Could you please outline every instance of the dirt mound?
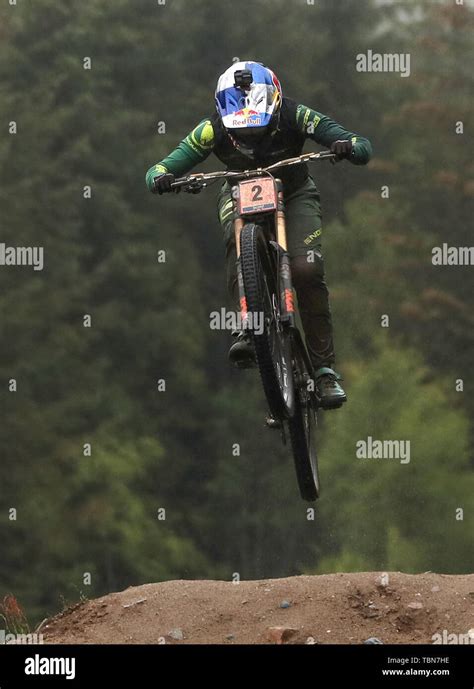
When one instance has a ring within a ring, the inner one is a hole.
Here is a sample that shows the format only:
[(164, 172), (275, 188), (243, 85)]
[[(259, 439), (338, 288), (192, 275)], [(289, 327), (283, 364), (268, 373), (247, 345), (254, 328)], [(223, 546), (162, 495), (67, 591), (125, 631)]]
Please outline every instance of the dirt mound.
[(147, 644), (214, 643), (220, 644), (303, 643), (361, 643), (370, 637), (376, 637), (384, 643), (432, 643), (433, 634), (465, 634), (474, 627), (474, 575), (442, 575), (430, 573), (411, 575), (399, 573), (352, 573), (296, 577), (235, 583), (219, 581), (171, 581), (134, 587), (80, 604), (48, 621), (41, 630), (46, 643), (143, 643)]

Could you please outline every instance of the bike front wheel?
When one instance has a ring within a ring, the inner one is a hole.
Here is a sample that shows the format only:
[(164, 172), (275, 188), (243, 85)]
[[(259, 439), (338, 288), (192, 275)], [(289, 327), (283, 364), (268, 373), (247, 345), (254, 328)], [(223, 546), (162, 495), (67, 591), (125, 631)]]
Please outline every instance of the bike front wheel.
[(290, 334), (282, 326), (280, 319), (279, 304), (280, 300), (278, 283), (279, 279), (277, 268), (271, 254), (262, 228), (250, 222), (242, 230), (240, 237), (240, 256), (247, 311), (251, 325), (250, 330), (255, 348), (256, 356), (264, 391), (271, 414), (281, 420), (292, 416), (295, 402), (293, 374), (291, 360), (291, 349)]

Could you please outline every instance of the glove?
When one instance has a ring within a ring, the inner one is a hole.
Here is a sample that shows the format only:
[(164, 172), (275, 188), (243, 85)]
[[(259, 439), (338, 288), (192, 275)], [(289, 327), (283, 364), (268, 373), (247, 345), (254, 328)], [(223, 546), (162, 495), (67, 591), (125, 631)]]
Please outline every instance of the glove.
[(163, 173), (153, 178), (152, 192), (160, 195), (164, 193), (174, 192), (178, 193), (181, 189), (179, 187), (175, 189), (170, 186), (175, 180), (175, 176), (171, 173)]
[(353, 148), (353, 143), (349, 140), (339, 140), (332, 143), (330, 148), (330, 152), (335, 154), (337, 160), (347, 159), (351, 157)]

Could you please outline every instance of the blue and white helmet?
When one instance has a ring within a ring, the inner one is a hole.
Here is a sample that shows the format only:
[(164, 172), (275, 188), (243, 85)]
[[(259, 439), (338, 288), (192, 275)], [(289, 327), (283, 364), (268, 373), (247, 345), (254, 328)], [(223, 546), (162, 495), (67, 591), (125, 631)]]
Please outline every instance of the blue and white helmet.
[(260, 138), (264, 133), (274, 131), (278, 123), (282, 99), (282, 91), (280, 83), (274, 72), (256, 61), (236, 62), (222, 74), (218, 80), (215, 96), (217, 111), (225, 128), (236, 146), (248, 154), (252, 149), (252, 143)]

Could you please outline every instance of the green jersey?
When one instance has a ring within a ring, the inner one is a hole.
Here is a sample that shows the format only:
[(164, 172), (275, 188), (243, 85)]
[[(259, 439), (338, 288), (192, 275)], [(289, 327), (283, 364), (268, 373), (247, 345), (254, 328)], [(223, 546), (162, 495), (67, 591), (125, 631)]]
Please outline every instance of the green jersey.
[[(178, 177), (186, 175), (196, 166), (201, 163), (212, 153), (230, 170), (242, 170), (258, 167), (263, 167), (286, 158), (300, 155), (308, 138), (323, 146), (328, 147), (337, 140), (351, 140), (353, 145), (350, 161), (358, 166), (368, 163), (372, 152), (371, 145), (368, 139), (348, 130), (327, 116), (310, 108), (283, 97), (279, 124), (261, 154), (250, 158), (236, 148), (224, 128), (217, 113), (201, 121), (180, 143), (168, 156), (150, 168), (146, 176), (146, 184), (151, 190), (154, 177), (164, 173), (171, 173)], [(291, 194), (305, 183), (309, 175), (307, 164), (299, 164), (282, 170), (277, 174), (283, 180), (285, 195)]]

